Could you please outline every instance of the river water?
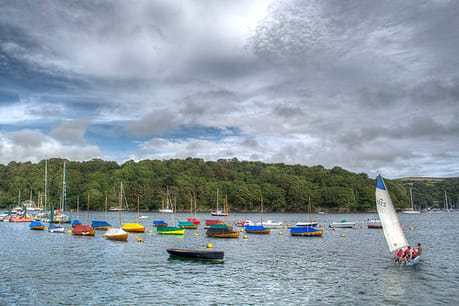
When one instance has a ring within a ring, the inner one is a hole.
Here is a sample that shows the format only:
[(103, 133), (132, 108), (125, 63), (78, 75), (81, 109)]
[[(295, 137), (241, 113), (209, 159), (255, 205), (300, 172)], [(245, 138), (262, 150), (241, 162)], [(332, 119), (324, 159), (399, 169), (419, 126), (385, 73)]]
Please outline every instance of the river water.
[[(415, 267), (398, 267), (393, 264), (381, 231), (364, 227), (364, 220), (377, 218), (377, 214), (322, 214), (312, 216), (324, 226), (324, 237), (292, 237), (287, 229), (273, 229), (270, 235), (241, 234), (240, 239), (207, 238), (201, 224), (199, 230), (187, 230), (184, 236), (158, 236), (151, 224), (153, 220), (165, 219), (158, 213), (146, 213), (150, 217), (139, 221), (147, 227), (145, 234), (130, 234), (128, 242), (109, 241), (102, 237), (102, 232), (98, 232), (94, 238), (29, 230), (28, 224), (0, 222), (0, 256), (1, 260), (0, 283), (0, 305), (178, 305), (296, 305), (308, 303), (315, 305), (457, 305), (459, 301), (459, 269), (457, 257), (459, 253), (459, 212), (432, 212), (414, 215), (404, 214), (399, 215), (409, 241), (414, 245), (421, 241), (424, 250), (422, 263)], [(169, 259), (166, 248), (204, 248), (211, 242), (214, 248), (225, 250), (225, 262), (219, 264)], [(307, 216), (300, 214), (264, 214), (264, 218), (293, 224), (299, 221), (307, 221)], [(355, 229), (330, 229), (327, 224), (344, 219), (358, 222)], [(228, 221), (259, 220), (258, 214), (231, 214)], [(118, 213), (108, 213), (108, 221), (118, 227)], [(137, 222), (136, 214), (124, 213), (124, 222)], [(197, 214), (201, 221), (214, 218), (207, 214)], [(92, 218), (103, 219), (103, 213), (92, 213)], [(177, 220), (185, 220), (188, 214), (177, 214)], [(137, 237), (142, 237), (144, 242), (137, 242)]]

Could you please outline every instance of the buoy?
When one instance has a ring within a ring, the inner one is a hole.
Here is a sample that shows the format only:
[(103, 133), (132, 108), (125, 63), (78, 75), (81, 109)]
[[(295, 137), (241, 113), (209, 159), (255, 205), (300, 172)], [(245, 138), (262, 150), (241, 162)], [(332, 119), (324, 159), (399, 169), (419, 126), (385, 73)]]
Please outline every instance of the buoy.
[(105, 233), (101, 235), (103, 236), (101, 237), (104, 237), (105, 239), (106, 235)]
[(197, 237), (199, 236), (199, 233), (195, 233), (194, 236)]
[(213, 248), (213, 247), (212, 243), (207, 243), (206, 247), (209, 248)]
[(142, 237), (138, 237), (137, 240), (137, 242), (143, 242), (143, 241)]
[(249, 236), (245, 235), (244, 234), (243, 239), (248, 239), (248, 237)]
[(68, 234), (72, 234), (72, 230), (69, 229), (67, 232)]
[(148, 229), (148, 233), (152, 234), (150, 233), (154, 232), (150, 229), (149, 231)]
[(243, 232), (243, 229), (241, 227), (240, 232)]
[(284, 233), (281, 231), (280, 230), (278, 234), (281, 235)]
[(332, 231), (335, 231), (337, 229), (333, 228), (332, 227)]
[(345, 236), (345, 234), (343, 233), (339, 235), (341, 236), (340, 237), (344, 238)]
[(360, 225), (360, 229), (363, 229), (365, 227), (361, 226)]

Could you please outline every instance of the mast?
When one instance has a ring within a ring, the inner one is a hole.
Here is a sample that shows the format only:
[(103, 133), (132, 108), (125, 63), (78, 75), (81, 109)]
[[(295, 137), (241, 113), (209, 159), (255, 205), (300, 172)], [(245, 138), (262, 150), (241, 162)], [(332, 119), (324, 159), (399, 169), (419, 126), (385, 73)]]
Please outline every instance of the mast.
[(47, 180), (48, 180), (47, 177), (48, 176), (47, 169), (48, 171), (47, 159), (45, 159), (45, 171), (44, 188), (45, 192), (44, 193), (44, 209), (46, 212), (47, 206), (48, 191)]
[(62, 199), (62, 205), (61, 209), (63, 213), (65, 211), (66, 203), (66, 163), (64, 160), (63, 173), (63, 182)]
[(410, 195), (411, 209), (414, 210), (414, 205), (413, 201), (412, 188), (410, 188)]

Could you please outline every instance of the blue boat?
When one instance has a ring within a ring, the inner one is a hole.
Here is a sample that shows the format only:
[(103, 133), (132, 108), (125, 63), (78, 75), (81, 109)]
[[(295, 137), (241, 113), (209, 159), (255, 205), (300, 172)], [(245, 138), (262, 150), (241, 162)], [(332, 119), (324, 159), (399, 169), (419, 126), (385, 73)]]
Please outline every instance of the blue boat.
[(304, 236), (308, 237), (321, 236), (323, 235), (323, 231), (322, 229), (318, 229), (314, 227), (310, 226), (306, 226), (304, 227), (290, 227), (290, 232), (292, 236)]
[(158, 221), (153, 221), (152, 224), (154, 227), (164, 227), (168, 226), (168, 223), (164, 222), (166, 221), (160, 220), (156, 220)]
[(97, 230), (106, 230), (112, 227), (112, 225), (106, 221), (96, 220), (92, 220), (91, 224), (91, 228), (92, 227)]
[(265, 227), (266, 226), (260, 225), (248, 225), (245, 227), (245, 231), (248, 233), (257, 234), (270, 234), (270, 229)]
[(33, 230), (44, 230), (44, 224), (42, 222), (38, 221), (33, 221), (29, 224), (29, 228)]

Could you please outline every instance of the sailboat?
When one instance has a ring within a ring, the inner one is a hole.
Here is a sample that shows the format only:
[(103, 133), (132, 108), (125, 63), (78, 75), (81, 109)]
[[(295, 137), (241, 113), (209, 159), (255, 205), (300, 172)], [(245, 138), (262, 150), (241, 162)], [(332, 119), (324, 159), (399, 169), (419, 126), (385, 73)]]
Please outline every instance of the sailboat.
[[(145, 231), (145, 227), (142, 225), (138, 223), (123, 223), (122, 225), (122, 229), (127, 232), (131, 232), (144, 233)], [(122, 206), (122, 203), (124, 203), (127, 205), (124, 207), (128, 208), (127, 203), (125, 196), (123, 185), (122, 181), (120, 187), (120, 201)]]
[[(172, 207), (172, 203), (166, 199), (166, 201), (162, 201), (162, 208), (160, 209), (159, 210), (160, 213), (173, 213), (174, 211)], [(167, 186), (167, 195), (169, 194), (169, 190)]]
[[(239, 231), (233, 231), (232, 229), (232, 225), (228, 225), (227, 223), (227, 219), (225, 216), (225, 223), (214, 223), (209, 226), (211, 227), (207, 229), (206, 234), (208, 237), (223, 238), (238, 238), (240, 233)], [(225, 196), (224, 209), (224, 213), (227, 217), (228, 213), (228, 200), (226, 195)]]
[(412, 188), (409, 189), (410, 193), (410, 200), (411, 208), (406, 210), (403, 210), (402, 213), (409, 214), (416, 214), (420, 213), (420, 210), (415, 210), (414, 207), (413, 196), (412, 192)]
[[(110, 240), (123, 241), (127, 241), (128, 237), (128, 234), (124, 229), (120, 228), (109, 228), (105, 234), (103, 236), (108, 239)], [(119, 209), (116, 210), (119, 212), (119, 222), (120, 226), (123, 224), (122, 219), (123, 203), (122, 194), (120, 190), (119, 205)], [(121, 186), (122, 188), (122, 184), (121, 182)]]
[[(197, 229), (200, 222), (198, 219), (191, 217), (192, 218), (187, 218), (187, 221), (179, 221), (178, 223), (178, 227), (186, 229)], [(195, 203), (194, 201), (193, 203), (193, 198), (191, 198), (190, 201), (190, 212), (192, 215), (193, 211), (193, 207)]]
[(270, 228), (263, 226), (263, 198), (261, 198), (261, 212), (260, 223), (256, 225), (249, 224), (245, 226), (245, 230), (247, 233), (258, 234), (270, 234)]
[[(390, 253), (393, 254), (397, 251), (405, 248), (409, 246), (409, 244), (404, 234), (388, 191), (385, 185), (381, 174), (378, 173), (375, 194), (377, 211), (382, 224), (384, 234)], [(408, 267), (416, 264), (420, 261), (420, 256), (415, 257), (415, 258), (405, 262)]]
[[(72, 232), (73, 235), (84, 236), (95, 236), (96, 233), (94, 228), (91, 226), (83, 224), (77, 224), (73, 227)], [(88, 214), (88, 222), (89, 220), (89, 212), (90, 194), (88, 191), (88, 202), (87, 206)]]
[(308, 199), (309, 223), (308, 221), (307, 225), (298, 226), (298, 222), (296, 227), (291, 227), (290, 230), (291, 236), (298, 236), (315, 237), (319, 237), (323, 235), (323, 231), (322, 229), (318, 229), (313, 226), (314, 222), (312, 220), (311, 210), (311, 205), (310, 196)]
[(318, 221), (314, 221), (312, 220), (311, 209), (310, 197), (309, 196), (308, 203), (308, 212), (309, 220), (305, 222), (301, 221), (296, 223), (295, 225), (298, 227), (302, 227), (309, 226), (315, 227), (318, 225)]
[(108, 218), (106, 217), (107, 213), (107, 207), (108, 199), (106, 195), (105, 201), (104, 218), (104, 220), (92, 220), (91, 225), (94, 229), (99, 230), (107, 230), (113, 226), (105, 220)]
[(157, 231), (157, 234), (168, 235), (184, 235), (185, 231), (185, 229), (181, 227), (176, 226), (176, 214), (175, 216), (176, 209), (176, 205), (175, 201), (173, 206), (171, 198), (169, 191), (168, 189), (167, 191), (166, 200), (168, 203), (168, 207), (173, 207), (173, 213), (174, 211), (173, 218), (174, 226), (167, 226), (169, 225), (163, 226), (158, 226), (156, 227)]
[(227, 216), (227, 212), (223, 211), (219, 209), (219, 204), (218, 200), (219, 196), (219, 191), (217, 187), (216, 198), (216, 206), (217, 206), (215, 211), (211, 212), (211, 215), (214, 216)]

